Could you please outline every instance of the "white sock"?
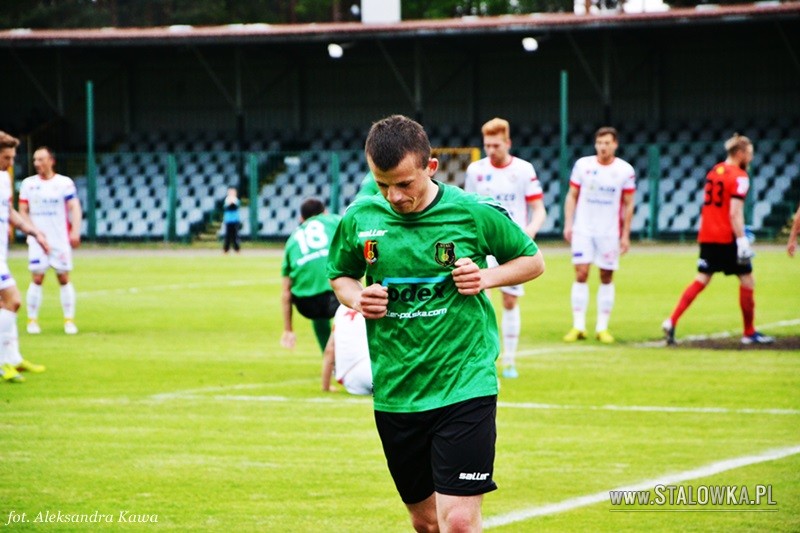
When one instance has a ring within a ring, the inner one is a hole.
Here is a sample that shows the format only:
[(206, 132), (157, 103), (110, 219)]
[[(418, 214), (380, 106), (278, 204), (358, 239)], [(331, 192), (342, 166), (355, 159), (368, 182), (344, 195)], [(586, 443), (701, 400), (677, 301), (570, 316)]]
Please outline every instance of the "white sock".
[(575, 281), (572, 286), (571, 297), (571, 301), (573, 313), (573, 327), (581, 331), (586, 331), (586, 311), (589, 299), (589, 290), (588, 283), (582, 283)]
[(611, 313), (614, 305), (615, 295), (615, 287), (613, 283), (606, 284), (601, 284), (598, 289), (597, 296), (597, 320), (596, 331), (599, 332), (608, 329), (608, 325)]
[(66, 320), (73, 320), (75, 315), (76, 294), (75, 293), (74, 287), (70, 281), (69, 283), (62, 285), (60, 291), (61, 301), (64, 318)]
[(42, 286), (35, 283), (31, 282), (28, 288), (26, 297), (27, 303), (27, 315), (28, 319), (38, 319), (38, 315), (41, 305), (43, 297), (43, 293)]
[(10, 364), (15, 367), (22, 362), (22, 358), (19, 353), (18, 346), (18, 337), (16, 324), (17, 314), (5, 309), (0, 309), (0, 364)]
[(513, 309), (509, 310), (504, 308), (502, 316), (502, 328), (504, 347), (503, 360), (503, 364), (507, 366), (514, 364), (517, 349), (521, 326), (520, 313), (520, 309), (517, 304)]

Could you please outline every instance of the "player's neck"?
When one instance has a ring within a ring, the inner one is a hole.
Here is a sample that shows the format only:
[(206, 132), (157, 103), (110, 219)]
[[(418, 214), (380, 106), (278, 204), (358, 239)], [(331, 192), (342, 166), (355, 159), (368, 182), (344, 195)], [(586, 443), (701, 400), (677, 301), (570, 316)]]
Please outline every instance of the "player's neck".
[(606, 166), (611, 164), (615, 161), (615, 156), (612, 156), (604, 158), (598, 155), (596, 158), (599, 164)]
[(38, 176), (43, 180), (48, 180), (54, 177), (56, 172), (52, 171), (51, 172), (43, 173), (39, 173)]
[(506, 155), (501, 161), (497, 162), (490, 158), (490, 162), (493, 167), (498, 168), (504, 168), (510, 164), (513, 158), (513, 156), (509, 154), (506, 154)]

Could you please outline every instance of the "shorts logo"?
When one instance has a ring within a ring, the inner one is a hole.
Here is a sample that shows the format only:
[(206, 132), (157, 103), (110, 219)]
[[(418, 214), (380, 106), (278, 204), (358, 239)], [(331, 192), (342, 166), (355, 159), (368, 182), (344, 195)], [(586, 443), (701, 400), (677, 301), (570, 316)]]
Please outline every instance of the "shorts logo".
[(466, 480), (483, 481), (487, 479), (490, 475), (489, 473), (483, 473), (473, 472), (465, 473), (463, 472), (459, 474), (459, 480)]
[(369, 264), (373, 264), (377, 262), (378, 258), (378, 245), (377, 241), (373, 240), (367, 240), (364, 245), (364, 258)]
[(434, 258), (437, 263), (443, 266), (451, 266), (455, 263), (456, 259), (454, 251), (456, 245), (452, 242), (447, 243), (437, 242), (436, 245)]
[(709, 265), (705, 259), (700, 258), (699, 260), (698, 258), (698, 268), (703, 269), (707, 269)]

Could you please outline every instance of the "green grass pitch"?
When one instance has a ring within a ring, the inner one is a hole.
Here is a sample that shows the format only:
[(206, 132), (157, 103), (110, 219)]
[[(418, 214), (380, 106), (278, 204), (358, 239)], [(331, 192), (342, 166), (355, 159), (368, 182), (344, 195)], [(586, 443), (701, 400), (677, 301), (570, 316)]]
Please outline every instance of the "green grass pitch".
[[(47, 365), (48, 371), (18, 385), (0, 384), (0, 526), (13, 530), (83, 531), (116, 529), (202, 531), (407, 532), (411, 526), (386, 470), (368, 399), (319, 391), (320, 356), (308, 323), (296, 315), (298, 346), (293, 352), (280, 348), (279, 252), (245, 247), (241, 256), (224, 256), (216, 250), (78, 250), (73, 280), (78, 294), (78, 336), (63, 335), (57, 285), (48, 273), (39, 337), (25, 334), (24, 294), (28, 284), (23, 250), (17, 249), (9, 263), (24, 295), (19, 318), (21, 351), (27, 358)], [(670, 349), (640, 345), (660, 338), (660, 324), (694, 274), (695, 245), (659, 247), (636, 244), (616, 276), (617, 298), (610, 328), (620, 342), (606, 347), (593, 340), (567, 346), (559, 340), (572, 324), (568, 298), (573, 272), (563, 245), (543, 243), (547, 272), (529, 285), (521, 302), (523, 327), (518, 364), (520, 379), (501, 382), (495, 478), (500, 489), (486, 496), (483, 508), (487, 524), (520, 511), (540, 508), (729, 460), (800, 445), (800, 355), (797, 351)], [(685, 505), (616, 508), (606, 499), (492, 527), (499, 531), (800, 531), (800, 453), (782, 458), (734, 468), (679, 483), (683, 485), (770, 485), (775, 505), (717, 508)], [(756, 323), (777, 336), (800, 336), (800, 259), (789, 259), (780, 247), (756, 246)], [(679, 325), (678, 336), (741, 331), (736, 279), (718, 277), (698, 299)], [(56, 514), (110, 516), (113, 523), (87, 524), (35, 522)], [(597, 272), (592, 269), (589, 329), (593, 328)], [(121, 518), (157, 518), (157, 524), (119, 524)]]

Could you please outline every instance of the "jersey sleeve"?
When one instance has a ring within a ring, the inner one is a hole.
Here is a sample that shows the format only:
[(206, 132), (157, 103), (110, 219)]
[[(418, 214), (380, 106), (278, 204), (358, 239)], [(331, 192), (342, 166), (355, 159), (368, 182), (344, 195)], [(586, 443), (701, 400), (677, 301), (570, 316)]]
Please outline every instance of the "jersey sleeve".
[(476, 185), (475, 180), (476, 168), (475, 163), (471, 163), (467, 168), (465, 177), (464, 190), (467, 192), (476, 192)]
[(286, 277), (290, 277), (291, 272), (290, 250), (293, 237), (294, 236), (290, 236), (286, 243), (284, 253), (283, 259), (281, 267), (281, 276)]
[(748, 175), (743, 172), (741, 174), (736, 176), (734, 179), (730, 180), (730, 197), (744, 200), (749, 190), (750, 183)]
[(626, 170), (629, 174), (622, 187), (623, 194), (629, 194), (635, 192), (636, 188), (635, 177), (635, 172), (632, 166), (626, 164)]
[(67, 201), (78, 198), (77, 191), (74, 181), (68, 177), (64, 184), (64, 200)]
[(19, 202), (24, 203), (28, 203), (29, 187), (29, 183), (28, 179), (24, 179), (22, 183), (20, 188), (19, 195)]
[(581, 171), (580, 173), (581, 162), (579, 159), (574, 165), (571, 173), (570, 180), (570, 185), (580, 188), (582, 183), (581, 182)]
[(525, 197), (526, 202), (531, 202), (543, 198), (543, 189), (532, 164), (527, 164), (530, 174), (530, 181), (526, 184)]
[(346, 211), (334, 234), (330, 247), (328, 256), (327, 273), (329, 279), (334, 279), (340, 277), (349, 277), (355, 279), (360, 279), (366, 271), (366, 264), (357, 234), (355, 219), (357, 209), (353, 209), (351, 204), (351, 208)]
[(507, 211), (493, 200), (479, 197), (477, 201), (477, 205), (473, 212), (480, 245), (484, 248), (486, 254), (495, 256), (498, 262), (502, 264), (520, 256), (532, 256), (537, 253), (538, 247), (532, 239), (510, 217)]

